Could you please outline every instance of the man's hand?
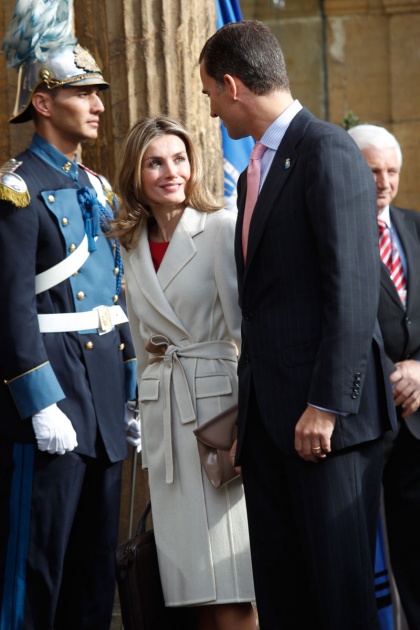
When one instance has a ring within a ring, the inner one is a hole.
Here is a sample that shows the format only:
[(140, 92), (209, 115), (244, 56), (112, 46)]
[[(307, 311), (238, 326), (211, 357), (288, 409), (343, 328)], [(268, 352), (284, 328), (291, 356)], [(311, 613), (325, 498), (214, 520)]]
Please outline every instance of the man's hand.
[(140, 415), (136, 407), (136, 401), (127, 401), (125, 409), (125, 428), (128, 434), (126, 439), (128, 443), (129, 443), (135, 447), (138, 453), (140, 452), (142, 447), (141, 440), (141, 426)]
[(54, 404), (41, 410), (32, 416), (32, 423), (39, 450), (54, 454), (62, 455), (66, 452), (72, 451), (77, 445), (77, 437), (71, 422), (67, 416), (60, 410), (56, 404)]
[(403, 410), (401, 414), (403, 418), (408, 418), (411, 414), (419, 409), (420, 401), (420, 362), (413, 360), (405, 360), (395, 364), (397, 369), (391, 373), (390, 378), (393, 388), (394, 402), (396, 406), (401, 406)]
[(327, 453), (331, 452), (331, 438), (335, 425), (336, 417), (334, 413), (322, 410), (308, 405), (305, 411), (300, 418), (295, 429), (295, 448), (302, 459), (316, 463), (321, 459), (325, 458)]

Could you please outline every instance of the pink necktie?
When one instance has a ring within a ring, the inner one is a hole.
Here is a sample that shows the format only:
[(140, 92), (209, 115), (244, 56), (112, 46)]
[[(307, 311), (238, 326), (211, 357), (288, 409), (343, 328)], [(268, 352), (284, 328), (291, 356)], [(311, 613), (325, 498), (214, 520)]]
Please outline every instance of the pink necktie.
[(250, 224), (252, 216), (257, 199), (259, 190), (261, 170), (261, 158), (267, 147), (260, 142), (256, 142), (251, 152), (250, 161), (247, 172), (247, 193), (244, 212), (242, 238), (242, 242), (244, 261), (246, 259), (249, 231)]
[(406, 291), (406, 280), (400, 256), (397, 248), (392, 246), (390, 231), (386, 223), (382, 219), (378, 219), (379, 233), (379, 239), (380, 255), (383, 262), (389, 270), (390, 276), (396, 288), (402, 302), (405, 303)]

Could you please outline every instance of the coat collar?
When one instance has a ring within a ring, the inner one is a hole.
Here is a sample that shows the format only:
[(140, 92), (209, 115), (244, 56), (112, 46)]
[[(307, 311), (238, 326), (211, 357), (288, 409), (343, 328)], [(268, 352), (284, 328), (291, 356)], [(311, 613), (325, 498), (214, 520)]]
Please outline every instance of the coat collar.
[(151, 305), (165, 317), (174, 327), (171, 338), (173, 342), (180, 338), (188, 338), (188, 333), (175, 313), (165, 296), (164, 292), (171, 282), (194, 257), (197, 251), (193, 238), (204, 230), (207, 214), (196, 210), (190, 207), (186, 207), (173, 235), (157, 274), (154, 268), (150, 252), (147, 229), (141, 229), (139, 241), (133, 250), (124, 254), (124, 264), (128, 280), (132, 285), (136, 283), (138, 288)]

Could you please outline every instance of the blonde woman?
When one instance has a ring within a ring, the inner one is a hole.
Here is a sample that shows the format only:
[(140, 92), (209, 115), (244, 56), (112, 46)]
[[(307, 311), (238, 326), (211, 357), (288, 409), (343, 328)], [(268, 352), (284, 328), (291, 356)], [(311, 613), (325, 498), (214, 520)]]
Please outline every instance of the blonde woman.
[(220, 208), (204, 185), (202, 163), (191, 136), (179, 122), (166, 116), (141, 120), (132, 127), (124, 142), (116, 180), (121, 206), (113, 231), (122, 244), (130, 324), (138, 361), (138, 382), (142, 424), (143, 466), (148, 469), (156, 541), (165, 602), (168, 607), (196, 606), (200, 630), (256, 630), (256, 621), (252, 606), (254, 596), (245, 503), (240, 477), (216, 491), (202, 471), (193, 430), (237, 401), (237, 354), (240, 347), (240, 325), (233, 246), (236, 214)]

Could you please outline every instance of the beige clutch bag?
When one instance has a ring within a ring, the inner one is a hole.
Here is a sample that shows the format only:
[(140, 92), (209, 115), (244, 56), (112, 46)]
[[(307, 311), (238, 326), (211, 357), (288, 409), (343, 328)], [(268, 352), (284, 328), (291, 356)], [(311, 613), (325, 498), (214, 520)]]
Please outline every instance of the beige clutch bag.
[(231, 464), (229, 457), (229, 452), (236, 437), (236, 423), (238, 406), (236, 404), (219, 414), (194, 431), (197, 441), (198, 450), (202, 466), (207, 476), (214, 488), (218, 488), (230, 481), (239, 476)]

